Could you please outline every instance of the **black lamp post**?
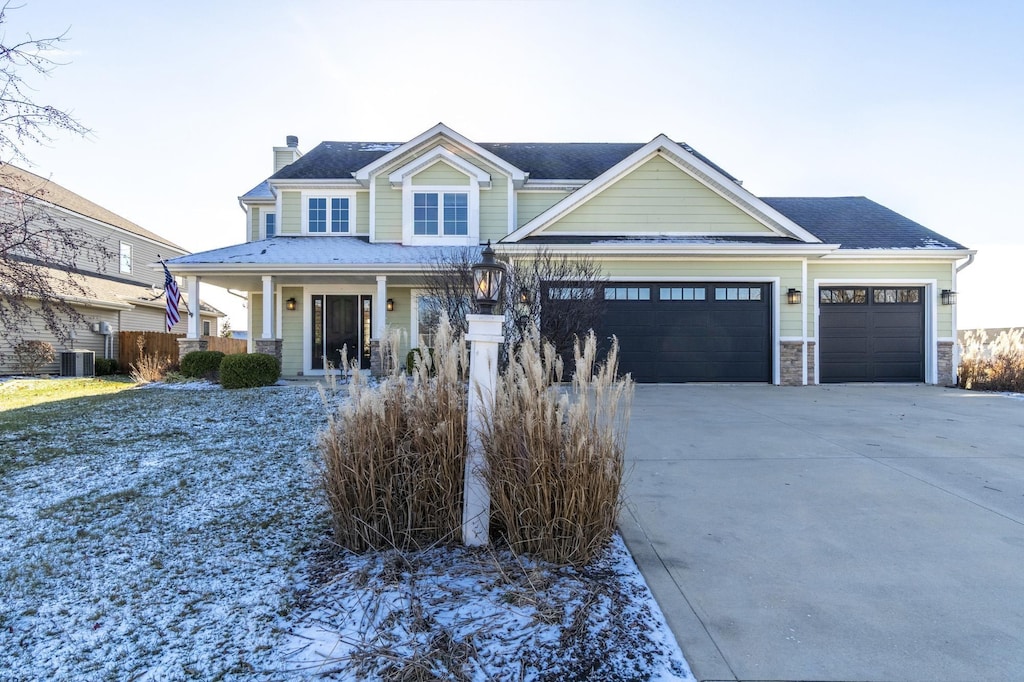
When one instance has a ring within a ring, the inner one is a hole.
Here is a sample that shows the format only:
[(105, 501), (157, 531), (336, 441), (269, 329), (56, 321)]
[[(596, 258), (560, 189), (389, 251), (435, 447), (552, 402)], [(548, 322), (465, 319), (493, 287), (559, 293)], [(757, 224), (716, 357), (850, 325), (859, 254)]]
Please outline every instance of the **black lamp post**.
[(482, 254), (482, 261), (472, 265), (474, 292), (474, 298), (482, 314), (493, 314), (493, 309), (500, 303), (505, 281), (506, 268), (504, 264), (496, 262), (489, 240)]

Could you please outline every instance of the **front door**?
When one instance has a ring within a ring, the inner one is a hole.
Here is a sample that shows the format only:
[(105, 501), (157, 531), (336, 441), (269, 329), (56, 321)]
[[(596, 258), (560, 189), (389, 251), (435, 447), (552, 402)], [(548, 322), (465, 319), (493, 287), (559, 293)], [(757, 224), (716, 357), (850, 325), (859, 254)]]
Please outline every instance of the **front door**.
[[(312, 329), (311, 358), (311, 369), (316, 370), (341, 367), (342, 361), (342, 350), (346, 351), (349, 363), (358, 356), (361, 369), (369, 368), (369, 354), (363, 351), (368, 349), (369, 333), (368, 315), (371, 308), (371, 297), (355, 295), (312, 295), (311, 300)], [(361, 337), (365, 335), (366, 345)]]

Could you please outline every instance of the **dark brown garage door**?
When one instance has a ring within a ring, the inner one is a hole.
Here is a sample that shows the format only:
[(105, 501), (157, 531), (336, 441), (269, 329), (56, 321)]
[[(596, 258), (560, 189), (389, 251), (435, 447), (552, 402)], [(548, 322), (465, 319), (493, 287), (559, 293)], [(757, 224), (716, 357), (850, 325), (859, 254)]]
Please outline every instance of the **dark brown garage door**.
[(820, 288), (819, 376), (821, 382), (923, 382), (925, 377), (924, 319), (924, 289), (920, 287), (888, 287), (844, 286)]
[(638, 382), (689, 382), (710, 381), (771, 382), (771, 285), (766, 283), (616, 283), (608, 283), (599, 294), (604, 297), (605, 313), (596, 330), (598, 338), (606, 343), (612, 335), (618, 337), (620, 345), (620, 372), (630, 372)]

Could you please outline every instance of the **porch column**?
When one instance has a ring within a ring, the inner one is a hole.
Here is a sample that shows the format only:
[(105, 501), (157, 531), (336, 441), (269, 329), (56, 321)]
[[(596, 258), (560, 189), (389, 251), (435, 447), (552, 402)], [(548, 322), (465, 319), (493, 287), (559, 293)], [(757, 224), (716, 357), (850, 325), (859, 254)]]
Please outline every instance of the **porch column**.
[(376, 276), (377, 290), (373, 320), (372, 338), (379, 340), (383, 338), (385, 327), (386, 303), (386, 282), (387, 278), (384, 274)]
[(273, 277), (269, 275), (263, 275), (262, 280), (262, 339), (274, 339), (273, 326), (274, 299), (273, 281)]
[(197, 276), (188, 276), (187, 281), (189, 309), (187, 324), (187, 338), (192, 339), (198, 339), (200, 336), (200, 317), (199, 313), (200, 299), (200, 278)]

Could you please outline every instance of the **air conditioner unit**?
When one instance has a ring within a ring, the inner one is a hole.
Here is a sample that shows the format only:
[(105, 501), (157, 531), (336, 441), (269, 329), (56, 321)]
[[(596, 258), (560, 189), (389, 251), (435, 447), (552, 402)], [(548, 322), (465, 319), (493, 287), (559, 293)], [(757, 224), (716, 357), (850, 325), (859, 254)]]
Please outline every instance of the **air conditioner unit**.
[(88, 377), (95, 376), (95, 368), (94, 361), (95, 355), (94, 351), (88, 350), (74, 350), (72, 351), (61, 351), (60, 357), (61, 371), (61, 376), (68, 377)]

